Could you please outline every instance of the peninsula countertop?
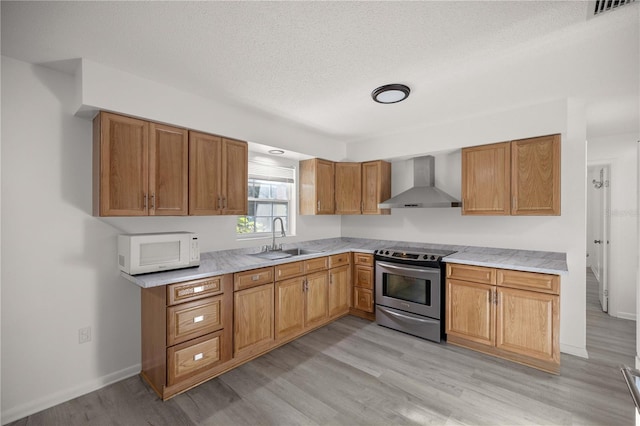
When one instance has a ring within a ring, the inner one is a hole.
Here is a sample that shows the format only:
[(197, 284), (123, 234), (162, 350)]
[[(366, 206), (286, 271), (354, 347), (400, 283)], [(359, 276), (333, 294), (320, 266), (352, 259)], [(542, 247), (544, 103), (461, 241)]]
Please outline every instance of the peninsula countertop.
[(379, 240), (343, 237), (284, 244), (284, 248), (297, 247), (318, 251), (318, 253), (309, 254), (274, 260), (269, 260), (250, 255), (260, 252), (260, 248), (250, 248), (225, 250), (202, 253), (199, 267), (132, 276), (121, 272), (123, 277), (143, 288), (148, 288), (253, 269), (347, 252), (357, 252), (372, 253), (376, 250), (384, 248), (403, 247), (430, 248), (457, 252), (444, 258), (443, 262), (464, 264), (561, 275), (568, 272), (565, 253), (452, 245), (433, 244), (399, 241)]

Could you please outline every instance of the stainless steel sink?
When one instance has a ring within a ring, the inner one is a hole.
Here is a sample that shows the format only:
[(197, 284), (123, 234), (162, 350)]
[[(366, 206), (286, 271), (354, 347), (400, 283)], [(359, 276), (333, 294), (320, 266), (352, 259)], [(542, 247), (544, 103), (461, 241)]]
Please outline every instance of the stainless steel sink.
[(293, 249), (282, 250), (282, 253), (287, 253), (291, 255), (292, 256), (298, 256), (302, 255), (315, 254), (322, 253), (322, 251), (306, 249), (296, 248), (291, 248)]
[(274, 260), (286, 258), (298, 256), (305, 255), (322, 253), (322, 251), (305, 249), (297, 248), (290, 248), (292, 249), (282, 250), (268, 251), (252, 254), (251, 255), (253, 256), (271, 260)]

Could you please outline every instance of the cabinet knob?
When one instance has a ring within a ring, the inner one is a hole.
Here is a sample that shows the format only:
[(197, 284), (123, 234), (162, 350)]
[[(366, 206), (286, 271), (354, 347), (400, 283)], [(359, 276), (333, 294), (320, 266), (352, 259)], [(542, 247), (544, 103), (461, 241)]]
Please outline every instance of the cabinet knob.
[(594, 240), (594, 243), (597, 244), (601, 244), (602, 242), (602, 240)]

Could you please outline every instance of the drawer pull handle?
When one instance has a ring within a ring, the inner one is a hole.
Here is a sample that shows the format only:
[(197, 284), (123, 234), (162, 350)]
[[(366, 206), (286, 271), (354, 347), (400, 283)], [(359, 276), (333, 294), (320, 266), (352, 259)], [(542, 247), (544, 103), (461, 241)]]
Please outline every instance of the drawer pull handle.
[(199, 354), (194, 355), (194, 361), (198, 361), (202, 359), (203, 357), (203, 353), (199, 353)]
[(253, 280), (251, 281), (258, 281), (260, 277), (260, 275), (253, 275), (251, 279)]
[(193, 288), (193, 292), (196, 293), (202, 292), (204, 290), (204, 286), (198, 286)]
[(193, 322), (196, 323), (200, 322), (204, 320), (204, 316), (202, 315), (198, 316), (193, 318)]

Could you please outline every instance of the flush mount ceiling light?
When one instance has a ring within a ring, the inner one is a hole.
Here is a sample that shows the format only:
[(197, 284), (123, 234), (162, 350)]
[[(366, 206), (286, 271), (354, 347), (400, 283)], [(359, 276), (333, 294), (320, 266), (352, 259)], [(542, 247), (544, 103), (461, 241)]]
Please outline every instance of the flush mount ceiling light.
[(373, 100), (379, 103), (388, 104), (396, 103), (402, 101), (408, 97), (410, 93), (410, 89), (408, 86), (401, 84), (389, 84), (376, 88), (371, 94)]
[(281, 155), (284, 154), (284, 151), (279, 149), (273, 149), (268, 151), (269, 154), (277, 155)]

